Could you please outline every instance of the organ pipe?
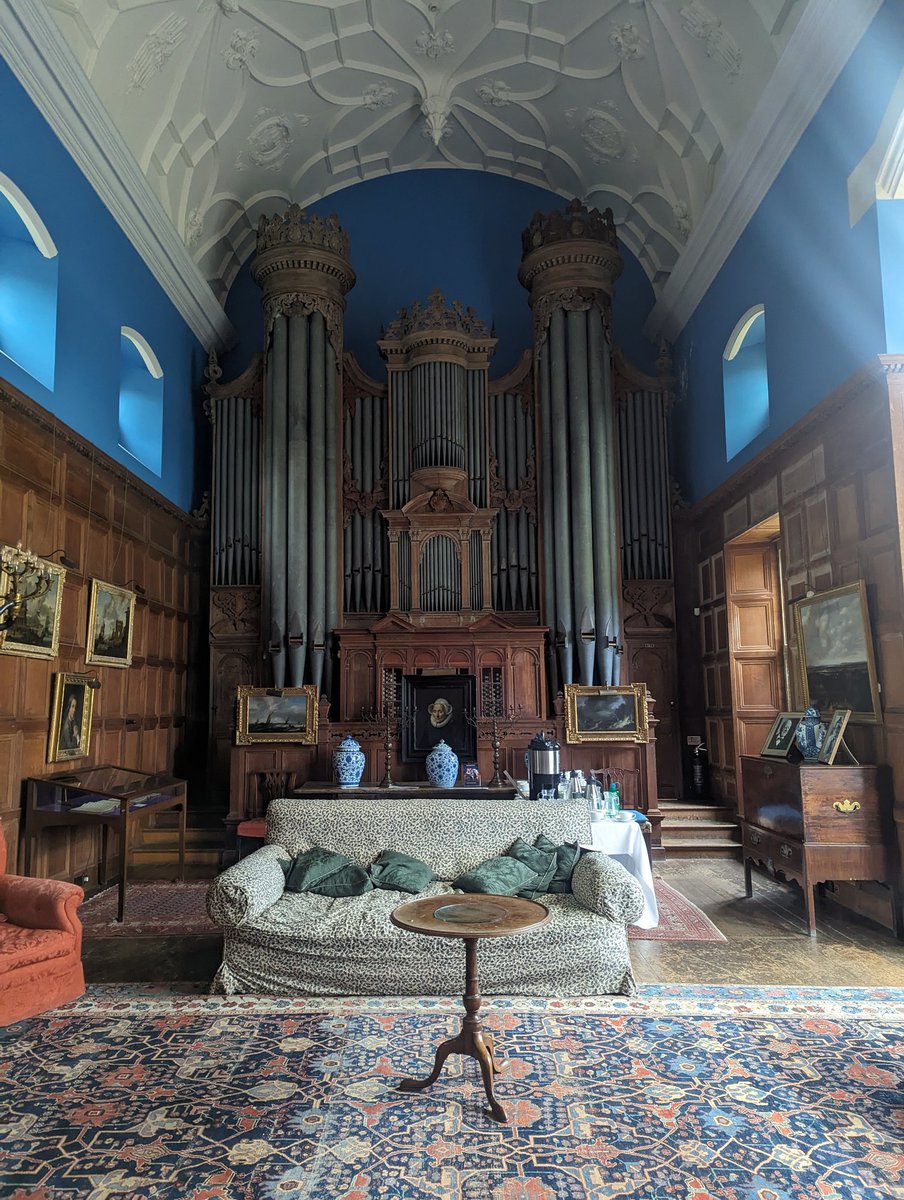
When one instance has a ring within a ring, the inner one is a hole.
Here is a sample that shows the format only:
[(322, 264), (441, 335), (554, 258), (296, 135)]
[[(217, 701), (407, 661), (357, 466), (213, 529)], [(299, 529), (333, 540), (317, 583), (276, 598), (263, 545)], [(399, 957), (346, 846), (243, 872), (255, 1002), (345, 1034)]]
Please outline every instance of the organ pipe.
[(666, 390), (639, 389), (625, 391), (620, 398), (617, 425), (622, 484), (621, 507), (622, 544), (622, 572), (626, 579), (669, 579), (672, 570), (669, 507), (670, 502), (667, 442), (667, 394)]

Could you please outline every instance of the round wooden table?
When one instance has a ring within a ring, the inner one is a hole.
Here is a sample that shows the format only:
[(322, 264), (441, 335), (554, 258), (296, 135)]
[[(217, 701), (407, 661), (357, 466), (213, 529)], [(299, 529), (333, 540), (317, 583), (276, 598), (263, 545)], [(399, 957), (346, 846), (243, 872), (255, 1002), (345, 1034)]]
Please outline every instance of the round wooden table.
[(453, 1053), (474, 1057), (479, 1064), (489, 1105), (489, 1115), (499, 1122), (507, 1123), (507, 1115), (494, 1096), (493, 1079), (505, 1066), (495, 1058), (493, 1035), (483, 1030), (479, 1017), (481, 1002), (477, 969), (477, 944), (480, 938), (507, 936), (546, 923), (550, 917), (549, 910), (542, 904), (518, 897), (477, 894), (455, 894), (417, 899), (403, 904), (390, 913), (392, 922), (400, 928), (423, 935), (463, 939), (466, 953), (464, 1007), (466, 1011), (459, 1034), (437, 1047), (433, 1069), (424, 1080), (404, 1079), (399, 1084), (400, 1090), (409, 1092), (425, 1089), (436, 1081), (448, 1056)]

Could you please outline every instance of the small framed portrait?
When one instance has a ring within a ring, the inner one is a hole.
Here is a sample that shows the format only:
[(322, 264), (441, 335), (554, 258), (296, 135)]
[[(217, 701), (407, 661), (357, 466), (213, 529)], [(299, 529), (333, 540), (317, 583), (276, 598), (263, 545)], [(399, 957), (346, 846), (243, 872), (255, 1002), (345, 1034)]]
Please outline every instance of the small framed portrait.
[(405, 675), (403, 679), (402, 718), (402, 762), (423, 762), (432, 748), (442, 740), (454, 750), (461, 760), (471, 760), (477, 755), (476, 730), (472, 719), (475, 707), (475, 679), (469, 675)]
[(641, 743), (649, 741), (645, 682), (621, 686), (589, 686), (570, 684), (565, 685), (566, 742), (573, 744), (614, 741)]
[(132, 658), (132, 644), (136, 594), (132, 591), (94, 579), (91, 582), (91, 592), (86, 652), (86, 664), (119, 667), (130, 667)]
[(827, 728), (826, 733), (817, 755), (817, 763), (825, 765), (832, 765), (842, 740), (845, 729), (852, 715), (852, 709), (838, 709), (833, 712)]
[(461, 777), (462, 785), (468, 787), (481, 787), (481, 776), (478, 764), (472, 761), (461, 763)]
[[(66, 570), (54, 563), (39, 560), (38, 565), (43, 578), (48, 580), (47, 590), (36, 590), (37, 575), (24, 576), (21, 587), (26, 600), (9, 627), (0, 634), (0, 653), (30, 657), (54, 658), (58, 652), (61, 607)], [(9, 591), (11, 582), (7, 571), (0, 569), (0, 590), (5, 596)]]
[(803, 716), (801, 712), (780, 712), (776, 717), (760, 753), (763, 757), (787, 758), (790, 751), (795, 745), (795, 734), (798, 725)]
[(259, 743), (291, 742), (311, 745), (317, 742), (318, 705), (316, 684), (293, 688), (265, 688), (240, 685), (237, 689), (236, 732), (236, 745), (244, 745)]
[(51, 719), (51, 726), (47, 762), (57, 762), (82, 758), (89, 754), (93, 707), (94, 690), (89, 686), (91, 676), (84, 674), (60, 673), (56, 674)]

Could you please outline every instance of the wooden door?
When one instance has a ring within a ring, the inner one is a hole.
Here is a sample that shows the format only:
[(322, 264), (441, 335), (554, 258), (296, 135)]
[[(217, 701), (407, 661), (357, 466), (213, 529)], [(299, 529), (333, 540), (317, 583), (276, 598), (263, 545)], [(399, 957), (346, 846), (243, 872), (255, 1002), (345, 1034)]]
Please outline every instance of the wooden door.
[(739, 816), (745, 815), (739, 763), (741, 755), (758, 755), (777, 714), (785, 704), (781, 607), (776, 541), (758, 543), (741, 540), (725, 544), (725, 557), (729, 652), (736, 783)]

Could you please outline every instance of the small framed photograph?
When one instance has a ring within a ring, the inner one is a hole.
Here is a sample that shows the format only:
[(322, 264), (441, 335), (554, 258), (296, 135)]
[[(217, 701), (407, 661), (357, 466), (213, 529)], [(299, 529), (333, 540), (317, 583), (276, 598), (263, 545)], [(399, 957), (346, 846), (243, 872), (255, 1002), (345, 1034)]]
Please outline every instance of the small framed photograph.
[(257, 743), (291, 742), (311, 745), (317, 742), (318, 703), (316, 685), (309, 684), (295, 688), (265, 688), (242, 685), (237, 688), (236, 745), (245, 745)]
[(56, 675), (51, 720), (51, 727), (47, 762), (55, 762), (77, 759), (89, 755), (94, 691), (88, 684), (92, 677), (84, 674), (60, 673)]
[(461, 769), (462, 785), (468, 787), (477, 787), (481, 786), (481, 776), (478, 764), (475, 762), (462, 762)]
[(802, 712), (780, 712), (776, 717), (760, 753), (764, 757), (787, 758), (790, 751), (795, 745), (795, 734), (798, 725), (803, 716)]
[(613, 741), (644, 743), (650, 739), (647, 716), (646, 683), (637, 683), (623, 686), (590, 686), (565, 684), (566, 741), (572, 744)]
[[(62, 566), (39, 559), (39, 567), (49, 574), (49, 586), (39, 595), (34, 595), (33, 575), (24, 577), (22, 588), (25, 598), (25, 602), (9, 627), (0, 634), (0, 653), (30, 657), (54, 658), (58, 652), (61, 606), (66, 572)], [(9, 593), (11, 581), (7, 572), (0, 569), (0, 591), (5, 595)]]
[(842, 741), (846, 726), (852, 715), (852, 709), (838, 709), (833, 712), (817, 756), (817, 763), (825, 765), (832, 765), (838, 749)]
[(136, 593), (93, 578), (91, 582), (91, 591), (85, 664), (129, 668), (132, 660), (132, 646)]

